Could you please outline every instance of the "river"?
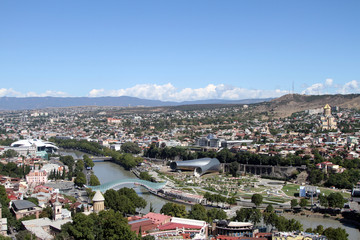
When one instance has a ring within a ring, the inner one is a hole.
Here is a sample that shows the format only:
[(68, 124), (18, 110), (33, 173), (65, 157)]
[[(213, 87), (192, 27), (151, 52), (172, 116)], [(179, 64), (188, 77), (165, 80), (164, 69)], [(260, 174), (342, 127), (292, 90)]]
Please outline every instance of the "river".
[[(312, 217), (300, 216), (284, 215), (287, 219), (294, 218), (300, 222), (303, 226), (304, 230), (310, 227), (315, 229), (317, 225), (322, 225), (326, 228), (331, 227), (336, 228), (340, 227), (345, 229), (349, 235), (349, 240), (360, 240), (360, 233), (358, 229), (354, 225), (350, 224), (343, 224), (336, 220), (325, 218), (316, 218)], [(119, 165), (111, 162), (96, 162), (93, 169), (95, 174), (98, 178), (100, 180), (101, 184), (115, 180), (120, 179), (136, 178), (136, 176)], [(119, 188), (126, 187), (132, 188), (142, 197), (146, 200), (148, 204), (145, 209), (142, 209), (141, 213), (149, 213), (150, 203), (152, 203), (155, 212), (159, 212), (163, 205), (169, 201), (158, 197), (151, 194), (144, 188), (140, 186), (135, 186), (133, 184), (125, 185), (119, 186)], [(65, 155), (73, 155), (73, 157), (80, 157), (82, 156), (81, 152), (66, 151), (66, 153), (62, 151)], [(186, 209), (189, 210), (190, 206), (186, 204)]]
[[(137, 178), (134, 174), (129, 171), (127, 171), (119, 165), (111, 162), (96, 162), (94, 168), (93, 166), (93, 171), (100, 181), (101, 184), (115, 180), (122, 179)], [(119, 189), (123, 187), (127, 187), (132, 188), (136, 191), (138, 195), (142, 197), (146, 200), (148, 204), (145, 209), (140, 210), (143, 213), (149, 213), (150, 203), (152, 203), (152, 207), (154, 208), (155, 212), (159, 212), (164, 204), (170, 202), (166, 200), (149, 193), (146, 188), (140, 186), (136, 186), (132, 184), (125, 184), (127, 185), (122, 185), (118, 187)], [(189, 205), (185, 205), (187, 210), (191, 209)]]

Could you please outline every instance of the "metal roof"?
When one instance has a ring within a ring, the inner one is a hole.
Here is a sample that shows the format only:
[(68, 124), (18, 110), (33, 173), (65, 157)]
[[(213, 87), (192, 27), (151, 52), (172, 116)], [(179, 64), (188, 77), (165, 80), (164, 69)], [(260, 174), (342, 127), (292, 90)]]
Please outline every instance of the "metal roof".
[(13, 206), (18, 210), (26, 209), (36, 207), (38, 206), (33, 203), (27, 200), (16, 200), (18, 201), (13, 201)]

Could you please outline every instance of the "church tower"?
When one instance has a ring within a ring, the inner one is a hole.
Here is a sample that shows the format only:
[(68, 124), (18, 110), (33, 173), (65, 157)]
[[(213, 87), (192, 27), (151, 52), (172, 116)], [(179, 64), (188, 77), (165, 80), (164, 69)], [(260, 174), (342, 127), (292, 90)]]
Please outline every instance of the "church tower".
[(330, 108), (329, 104), (326, 104), (324, 108), (324, 114), (326, 117), (331, 116), (331, 106)]
[(101, 211), (104, 210), (104, 203), (105, 199), (101, 192), (98, 190), (97, 190), (92, 200), (93, 202), (93, 210), (96, 214), (97, 213)]
[(62, 206), (60, 202), (58, 200), (58, 194), (56, 197), (56, 200), (53, 205), (53, 220), (58, 220), (62, 219)]

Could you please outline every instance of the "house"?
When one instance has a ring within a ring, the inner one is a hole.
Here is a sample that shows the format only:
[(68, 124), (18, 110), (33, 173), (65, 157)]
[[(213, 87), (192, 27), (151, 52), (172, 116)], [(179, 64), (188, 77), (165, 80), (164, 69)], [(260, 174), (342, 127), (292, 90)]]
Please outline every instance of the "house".
[(61, 226), (64, 224), (72, 221), (71, 219), (59, 220), (55, 221), (48, 218), (39, 218), (41, 219), (36, 219), (24, 221), (22, 221), (22, 225), (23, 225), (25, 229), (31, 232), (36, 235), (37, 239), (41, 239), (46, 240), (54, 239), (55, 235), (61, 232)]
[(47, 174), (46, 171), (40, 170), (33, 170), (27, 175), (26, 176), (26, 180), (29, 186), (35, 186), (44, 184), (48, 182)]
[(39, 215), (42, 210), (41, 208), (37, 206), (33, 203), (29, 201), (25, 200), (16, 200), (18, 201), (13, 201), (11, 206), (11, 210), (15, 215), (17, 220), (26, 216), (33, 215), (37, 216), (35, 217), (39, 219)]
[(171, 218), (172, 217), (167, 215), (156, 213), (150, 212), (144, 216), (144, 218), (148, 218), (149, 219), (156, 225), (162, 225), (167, 223), (170, 222)]

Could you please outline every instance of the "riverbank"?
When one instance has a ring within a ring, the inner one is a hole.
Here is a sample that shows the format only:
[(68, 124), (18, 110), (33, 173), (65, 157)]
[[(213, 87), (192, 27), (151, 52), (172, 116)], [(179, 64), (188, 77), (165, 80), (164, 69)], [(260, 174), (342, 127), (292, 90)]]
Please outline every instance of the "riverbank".
[(338, 228), (338, 227), (346, 230), (346, 231), (349, 235), (348, 239), (351, 240), (360, 240), (360, 232), (356, 225), (354, 224), (350, 221), (342, 220), (337, 220), (330, 218), (317, 217), (313, 215), (305, 216), (307, 215), (296, 215), (292, 214), (284, 213), (279, 215), (283, 216), (288, 219), (293, 219), (297, 220), (303, 225), (303, 229), (306, 230), (307, 228), (311, 228), (313, 229), (317, 227), (318, 225), (322, 225), (325, 229), (330, 227), (334, 228)]
[(294, 217), (295, 218), (300, 217), (298, 216), (311, 218), (318, 219), (328, 219), (340, 222), (341, 223), (353, 225), (360, 229), (360, 222), (344, 217), (342, 214), (330, 215), (317, 212), (313, 212), (309, 210), (304, 210), (298, 213), (293, 213), (289, 212), (283, 213), (282, 214)]

